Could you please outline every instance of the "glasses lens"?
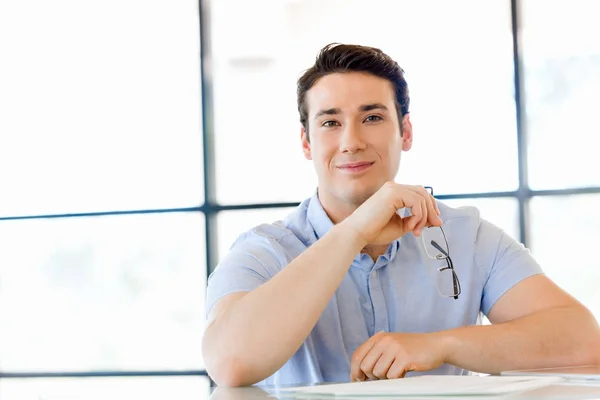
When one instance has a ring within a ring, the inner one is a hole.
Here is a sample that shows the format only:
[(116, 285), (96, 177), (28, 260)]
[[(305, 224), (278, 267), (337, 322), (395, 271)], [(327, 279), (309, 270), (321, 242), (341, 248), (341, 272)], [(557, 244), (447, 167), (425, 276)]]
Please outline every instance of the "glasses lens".
[(429, 257), (433, 259), (444, 259), (448, 257), (448, 247), (446, 239), (442, 230), (440, 227), (429, 227), (424, 229), (422, 235), (423, 244), (426, 252)]
[(457, 276), (453, 270), (446, 266), (444, 266), (437, 271), (436, 278), (436, 282), (439, 293), (443, 296), (448, 297), (454, 297), (460, 295), (461, 290), (459, 282)]

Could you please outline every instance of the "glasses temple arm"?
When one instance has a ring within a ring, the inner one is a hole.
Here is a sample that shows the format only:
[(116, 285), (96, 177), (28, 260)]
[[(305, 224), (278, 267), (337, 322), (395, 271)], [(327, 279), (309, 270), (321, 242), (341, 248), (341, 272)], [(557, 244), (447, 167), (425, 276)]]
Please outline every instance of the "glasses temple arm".
[(444, 255), (448, 258), (449, 256), (448, 252), (445, 251), (436, 241), (432, 240), (430, 241), (431, 245), (433, 246)]

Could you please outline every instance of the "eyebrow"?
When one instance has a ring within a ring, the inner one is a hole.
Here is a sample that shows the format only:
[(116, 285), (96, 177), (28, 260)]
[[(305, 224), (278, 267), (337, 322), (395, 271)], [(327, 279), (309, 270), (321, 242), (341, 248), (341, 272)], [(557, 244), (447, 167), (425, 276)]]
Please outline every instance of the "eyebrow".
[(360, 106), (359, 109), (362, 112), (369, 111), (373, 110), (378, 109), (385, 111), (388, 111), (388, 108), (384, 105), (380, 103), (372, 103), (374, 104), (369, 104)]
[[(359, 112), (365, 112), (374, 110), (379, 109), (379, 110), (388, 111), (388, 108), (384, 105), (380, 103), (374, 103), (370, 104), (366, 104), (359, 107)], [(314, 119), (318, 119), (320, 117), (324, 115), (334, 115), (341, 114), (341, 108), (331, 108), (329, 109), (325, 109), (321, 110), (315, 115)]]
[(314, 119), (318, 119), (320, 117), (324, 115), (334, 115), (339, 114), (341, 113), (341, 109), (337, 108), (331, 108), (329, 109), (325, 109), (321, 110), (315, 115)]

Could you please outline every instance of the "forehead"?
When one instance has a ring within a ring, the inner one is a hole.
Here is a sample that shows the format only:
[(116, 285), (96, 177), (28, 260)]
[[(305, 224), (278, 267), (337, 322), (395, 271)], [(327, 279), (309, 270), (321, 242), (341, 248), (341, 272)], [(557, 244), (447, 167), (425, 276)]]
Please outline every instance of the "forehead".
[(344, 111), (355, 111), (362, 105), (367, 104), (380, 103), (386, 105), (392, 110), (395, 103), (395, 96), (393, 84), (388, 80), (368, 73), (356, 72), (348, 73), (335, 73), (329, 74), (319, 79), (308, 92), (306, 97), (309, 115), (315, 115), (318, 111), (323, 109), (338, 108)]

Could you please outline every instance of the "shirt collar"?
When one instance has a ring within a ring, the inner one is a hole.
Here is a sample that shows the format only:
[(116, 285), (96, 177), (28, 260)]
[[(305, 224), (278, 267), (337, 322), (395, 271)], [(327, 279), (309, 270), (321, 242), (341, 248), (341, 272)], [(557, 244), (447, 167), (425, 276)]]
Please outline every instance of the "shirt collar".
[(334, 225), (333, 223), (326, 213), (321, 204), (316, 191), (310, 201), (308, 207), (307, 213), (307, 217), (309, 222), (312, 226), (314, 230), (317, 237), (317, 240), (324, 236)]

